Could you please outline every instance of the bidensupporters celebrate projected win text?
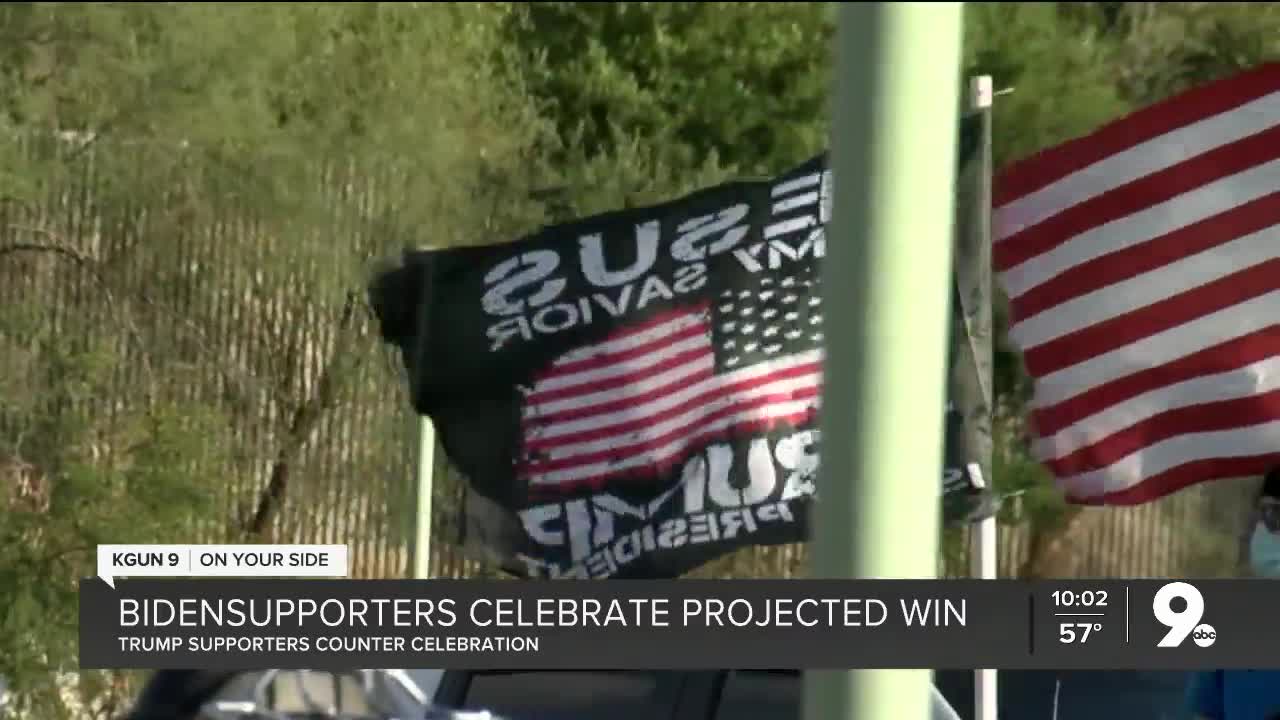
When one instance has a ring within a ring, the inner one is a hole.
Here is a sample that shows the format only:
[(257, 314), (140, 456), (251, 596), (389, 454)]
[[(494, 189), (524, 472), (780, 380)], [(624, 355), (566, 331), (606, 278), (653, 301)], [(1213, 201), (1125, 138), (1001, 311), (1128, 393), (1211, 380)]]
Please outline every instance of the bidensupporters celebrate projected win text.
[[(540, 650), (539, 637), (519, 634), (520, 630), (623, 628), (786, 628), (931, 627), (964, 626), (968, 611), (965, 599), (927, 598), (884, 600), (876, 598), (775, 598), (758, 600), (709, 598), (637, 598), (602, 600), (591, 598), (480, 598), (472, 600), (409, 598), (225, 598), (144, 599), (121, 597), (118, 602), (121, 652), (164, 652), (182, 649), (194, 652), (522, 652)], [(280, 636), (238, 635), (236, 629), (280, 629)], [(430, 631), (457, 628), (486, 634), (436, 635)], [(200, 632), (164, 635), (166, 629)], [(424, 634), (407, 636), (398, 632), (407, 629)]]

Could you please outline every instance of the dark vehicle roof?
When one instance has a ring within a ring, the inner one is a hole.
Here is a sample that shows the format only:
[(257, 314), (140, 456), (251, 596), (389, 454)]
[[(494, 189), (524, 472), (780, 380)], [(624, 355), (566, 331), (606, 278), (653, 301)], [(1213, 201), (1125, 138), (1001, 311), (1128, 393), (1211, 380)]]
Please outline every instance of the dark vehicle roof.
[[(664, 671), (613, 672), (605, 670), (575, 671), (550, 670), (531, 672), (446, 672), (436, 699), (443, 704), (475, 708), (487, 708), (523, 720), (628, 720), (639, 717), (678, 720), (798, 720), (801, 716), (801, 675), (795, 670), (682, 672)], [(1000, 720), (1121, 720), (1183, 717), (1185, 672), (1005, 670), (998, 675), (999, 711)], [(935, 671), (933, 684), (961, 718), (974, 718), (974, 671), (968, 670)], [(635, 697), (651, 689), (654, 695), (632, 705)]]
[(531, 671), (458, 671), (446, 673), (437, 695), (437, 702), (448, 706), (488, 710), (522, 720), (729, 720), (733, 719), (800, 720), (802, 692), (801, 673), (795, 669), (769, 670), (661, 671), (561, 670)]

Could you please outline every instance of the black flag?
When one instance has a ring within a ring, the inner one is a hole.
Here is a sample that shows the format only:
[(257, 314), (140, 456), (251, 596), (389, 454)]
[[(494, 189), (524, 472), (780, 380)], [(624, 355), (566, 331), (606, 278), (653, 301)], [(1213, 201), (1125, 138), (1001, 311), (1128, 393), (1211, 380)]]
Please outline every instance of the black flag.
[[(824, 325), (820, 275), (832, 179), (823, 154), (769, 181), (722, 184), (662, 205), (614, 212), (555, 226), (504, 245), (407, 253), (403, 266), (378, 276), (370, 294), (386, 340), (398, 346), (407, 365), (415, 409), (433, 419), (443, 450), (469, 484), (464, 542), (522, 575), (558, 577), (672, 577), (740, 547), (804, 541), (817, 470)], [(969, 468), (977, 462), (964, 439), (971, 401), (958, 402), (952, 395), (943, 490), (952, 522), (980, 511), (985, 493), (975, 486)], [(953, 370), (964, 356), (953, 351)], [(952, 344), (970, 346), (966, 336)]]
[(996, 512), (996, 494), (990, 491), (992, 440), (991, 420), (993, 405), (991, 323), (991, 248), (990, 227), (992, 166), (991, 161), (989, 108), (983, 108), (963, 119), (959, 132), (956, 209), (954, 238), (948, 404), (946, 446), (947, 479), (956, 491), (944, 493), (944, 519), (980, 519)]

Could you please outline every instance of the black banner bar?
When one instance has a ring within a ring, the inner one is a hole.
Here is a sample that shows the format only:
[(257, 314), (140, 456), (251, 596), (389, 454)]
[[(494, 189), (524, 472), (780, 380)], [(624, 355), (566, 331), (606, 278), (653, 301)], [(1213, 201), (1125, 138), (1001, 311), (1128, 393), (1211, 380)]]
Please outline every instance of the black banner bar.
[(115, 591), (96, 577), (80, 583), (80, 661), (84, 669), (341, 669), (375, 667), (498, 669), (606, 667), (611, 669), (694, 668), (1162, 669), (1263, 668), (1274, 665), (1280, 630), (1268, 620), (1280, 603), (1280, 583), (1250, 580), (1161, 581), (1157, 580), (983, 581), (979, 580), (577, 581), (392, 581), (221, 579), (119, 579)]

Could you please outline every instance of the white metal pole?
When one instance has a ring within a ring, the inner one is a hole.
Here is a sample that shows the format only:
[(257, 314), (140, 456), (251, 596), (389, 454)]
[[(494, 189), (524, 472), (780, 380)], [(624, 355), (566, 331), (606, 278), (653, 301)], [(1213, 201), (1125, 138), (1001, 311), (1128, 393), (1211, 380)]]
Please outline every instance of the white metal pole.
[[(998, 537), (996, 517), (992, 515), (977, 522), (973, 550), (976, 577), (985, 580), (993, 580), (997, 578), (997, 541)], [(975, 720), (998, 720), (998, 677), (996, 669), (976, 669), (975, 674)]]
[(435, 461), (435, 434), (433, 425), (428, 416), (415, 414), (415, 435), (417, 446), (415, 497), (414, 528), (411, 571), (414, 579), (427, 579), (431, 577), (430, 567), (432, 518), (432, 502)]
[[(991, 146), (991, 111), (994, 94), (992, 76), (979, 76), (972, 79), (970, 85), (970, 108), (982, 116), (982, 152), (987, 155), (983, 159), (984, 166), (982, 182), (986, 185), (986, 192), (982, 193), (980, 209), (984, 242), (990, 244), (990, 193), (989, 189), (991, 166), (990, 150)], [(973, 575), (979, 579), (994, 580), (998, 576), (997, 557), (998, 527), (997, 517), (993, 514), (978, 521), (973, 529), (972, 553)], [(976, 669), (975, 674), (975, 720), (997, 720), (998, 692), (997, 671), (993, 669)], [(970, 468), (974, 481), (987, 485), (980, 466), (976, 462)]]

